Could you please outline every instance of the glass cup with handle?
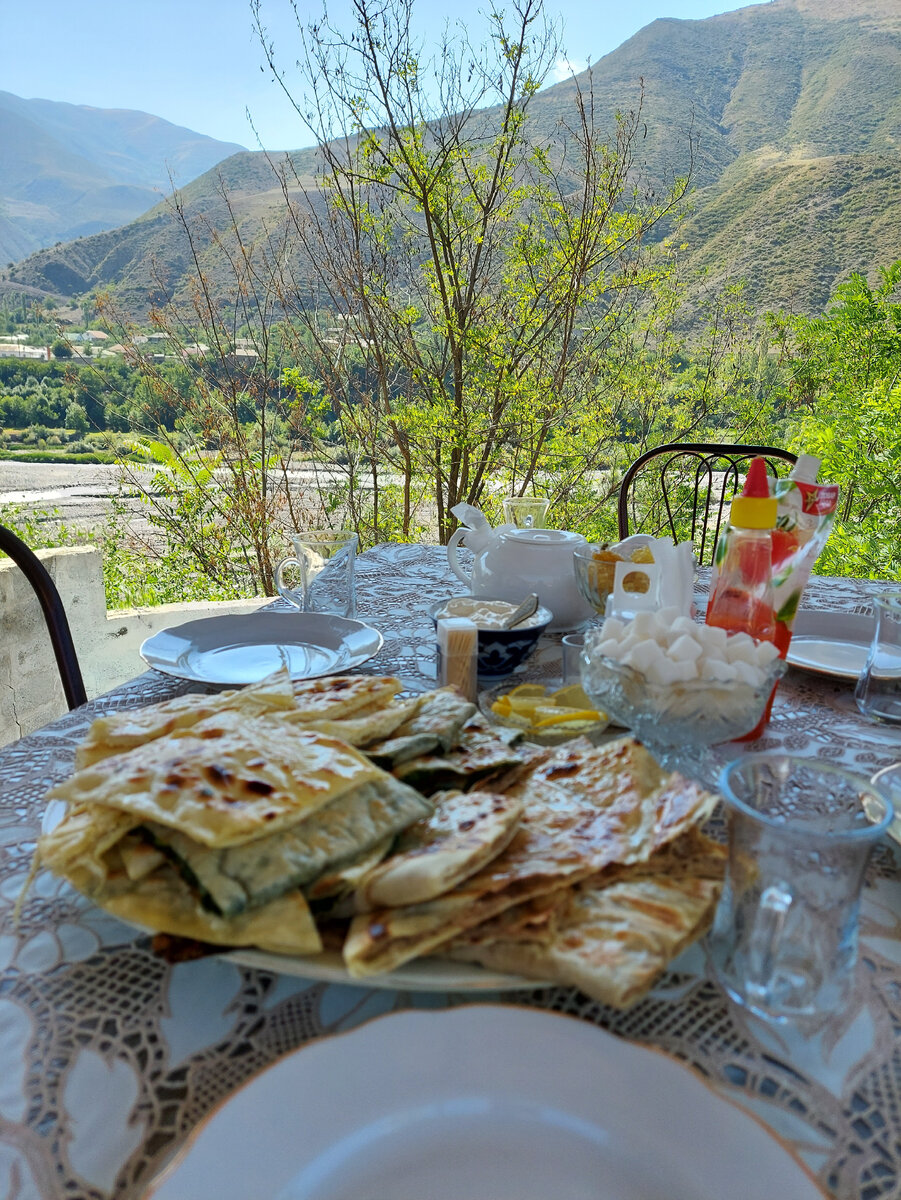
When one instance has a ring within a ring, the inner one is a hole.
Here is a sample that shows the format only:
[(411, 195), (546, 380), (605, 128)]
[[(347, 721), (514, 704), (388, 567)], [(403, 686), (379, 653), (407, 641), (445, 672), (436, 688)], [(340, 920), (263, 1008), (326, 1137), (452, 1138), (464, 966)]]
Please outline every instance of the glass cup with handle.
[(520, 528), (544, 528), (550, 501), (544, 498), (523, 496), (519, 497), (506, 497), (503, 501), (504, 522)]
[[(329, 613), (352, 618), (356, 615), (355, 561), (358, 544), (358, 535), (349, 530), (316, 529), (296, 532), (291, 537), (295, 554), (281, 560), (275, 569), (275, 584), (280, 596), (290, 604), (302, 612)], [(285, 575), (289, 568), (296, 572), (298, 581), (295, 587), (287, 585)]]
[(886, 724), (901, 724), (901, 591), (876, 597), (875, 602), (875, 627), (869, 653), (855, 689), (855, 699), (860, 712), (872, 720)]
[(814, 1029), (845, 1008), (852, 990), (857, 953), (859, 904), (865, 869), (871, 852), (892, 821), (893, 808), (886, 788), (816, 759), (781, 754), (749, 753), (727, 765), (719, 782), (729, 819), (729, 855), (724, 887), (708, 943), (715, 973), (731, 998), (763, 1018), (782, 1023), (794, 1020), (801, 1028)]

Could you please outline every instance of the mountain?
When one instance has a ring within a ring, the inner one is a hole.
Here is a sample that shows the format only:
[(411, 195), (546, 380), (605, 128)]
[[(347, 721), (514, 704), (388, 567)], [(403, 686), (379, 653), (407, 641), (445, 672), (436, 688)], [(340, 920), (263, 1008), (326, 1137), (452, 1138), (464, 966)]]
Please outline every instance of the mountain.
[[(901, 256), (901, 5), (900, 0), (773, 0), (702, 20), (657, 19), (590, 68), (596, 111), (610, 115), (642, 101), (641, 169), (659, 181), (690, 167), (689, 143), (694, 139), (692, 212), (679, 230), (688, 266), (706, 270), (712, 285), (746, 277), (751, 297), (760, 307), (791, 305), (796, 311), (821, 311), (836, 282), (852, 271), (869, 273)], [(16, 267), (15, 284), (73, 296), (96, 287), (114, 288), (124, 308), (137, 317), (145, 311), (161, 266), (166, 286), (183, 295), (192, 266), (183, 237), (167, 206), (159, 205), (126, 227), (38, 253)], [(265, 155), (249, 152), (236, 155), (183, 189), (184, 211), (215, 225), (224, 214), (219, 176), (230, 190), (233, 210), (245, 233), (273, 222), (285, 203)], [(575, 83), (570, 80), (542, 90), (533, 101), (529, 122), (535, 138), (559, 138), (560, 122), (572, 118)], [(223, 285), (229, 268), (208, 236), (204, 241), (204, 270)], [(317, 154), (311, 149), (291, 155), (296, 172), (310, 180)], [(587, 89), (589, 72), (577, 79)]]
[(159, 202), (161, 193), (171, 192), (170, 174), (177, 184), (184, 184), (244, 147), (215, 140), (139, 111), (101, 109), (37, 99), (28, 100), (0, 91), (0, 262), (14, 261), (53, 243), (90, 235), (125, 224)]

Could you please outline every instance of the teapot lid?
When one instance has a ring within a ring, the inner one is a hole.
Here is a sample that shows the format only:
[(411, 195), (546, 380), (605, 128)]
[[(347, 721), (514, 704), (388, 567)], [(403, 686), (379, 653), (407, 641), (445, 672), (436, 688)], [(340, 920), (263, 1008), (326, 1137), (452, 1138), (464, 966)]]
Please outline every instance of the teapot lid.
[(512, 528), (501, 533), (502, 538), (516, 543), (538, 546), (568, 546), (574, 548), (578, 545), (587, 544), (587, 539), (579, 533), (558, 529)]

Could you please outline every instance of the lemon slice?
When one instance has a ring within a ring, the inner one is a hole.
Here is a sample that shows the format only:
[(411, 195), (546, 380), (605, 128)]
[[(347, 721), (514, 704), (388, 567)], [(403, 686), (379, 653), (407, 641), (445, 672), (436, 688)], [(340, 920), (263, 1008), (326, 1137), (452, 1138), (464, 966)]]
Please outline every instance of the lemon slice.
[(572, 684), (560, 688), (547, 697), (548, 702), (556, 706), (573, 707), (593, 711), (591, 701), (580, 684)]
[(596, 723), (601, 719), (598, 712), (588, 709), (581, 709), (559, 706), (537, 706), (534, 713), (533, 722), (535, 728), (544, 728), (554, 725), (576, 721), (588, 723)]
[(543, 691), (541, 696), (534, 696), (536, 695), (522, 697), (518, 696), (508, 696), (511, 711), (517, 714), (532, 717), (535, 711), (536, 707), (540, 705), (544, 699)]
[(547, 689), (542, 685), (538, 684), (529, 684), (521, 684), (514, 688), (508, 693), (504, 693), (508, 697), (535, 697), (544, 698)]

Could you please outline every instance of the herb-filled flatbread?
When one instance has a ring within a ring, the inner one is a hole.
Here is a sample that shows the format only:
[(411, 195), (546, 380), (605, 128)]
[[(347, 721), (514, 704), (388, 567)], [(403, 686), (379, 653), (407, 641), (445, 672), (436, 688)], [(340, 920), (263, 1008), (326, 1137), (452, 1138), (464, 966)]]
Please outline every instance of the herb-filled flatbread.
[(253, 946), (275, 953), (300, 955), (320, 953), (322, 946), (321, 940), (305, 899), (299, 891), (290, 891), (267, 904), (248, 911), (235, 918), (226, 919), (206, 909), (196, 894), (172, 867), (164, 865), (137, 881), (132, 880), (111, 854), (111, 861), (105, 882), (100, 886), (94, 876), (77, 868), (67, 872), (67, 878), (81, 891), (113, 915), (151, 930), (222, 946)]
[(149, 822), (147, 827), (151, 840), (171, 859), (185, 877), (194, 881), (210, 908), (224, 915), (235, 915), (278, 896), (289, 888), (310, 884), (323, 874), (341, 867), (431, 812), (431, 804), (424, 796), (384, 772), (378, 778), (365, 780), (304, 819), (267, 836), (238, 845), (215, 847), (201, 844), (177, 830)]
[[(95, 719), (76, 755), (76, 768), (82, 768), (107, 757), (144, 745), (148, 742), (190, 728), (211, 716), (226, 712), (237, 712), (246, 717), (291, 712), (298, 723), (312, 723), (351, 719), (365, 713), (379, 713), (379, 723), (370, 727), (372, 740), (384, 737), (416, 711), (416, 704), (390, 709), (390, 702), (403, 685), (395, 677), (335, 676), (322, 679), (292, 682), (287, 671), (283, 669), (241, 690), (229, 690), (213, 695), (188, 694), (141, 709), (123, 711)], [(345, 736), (345, 740), (357, 745), (366, 743)]]
[(273, 715), (250, 717), (228, 709), (185, 729), (86, 767), (51, 791), (48, 798), (64, 800), (69, 806), (104, 805), (172, 828), (207, 846), (224, 847), (266, 837), (314, 813), (344, 793), (385, 774), (366, 757), (340, 740), (275, 719)]
[(512, 744), (522, 738), (519, 730), (496, 730), (490, 727), (481, 718), (472, 718), (461, 730), (457, 745), (450, 750), (416, 756), (394, 765), (394, 775), (429, 795), (439, 789), (469, 787), (477, 781), (523, 763), (528, 755)]
[(412, 758), (429, 753), (437, 748), (448, 751), (458, 744), (463, 726), (476, 714), (476, 706), (463, 698), (450, 686), (420, 696), (421, 703), (417, 712), (394, 731), (390, 738), (368, 747), (368, 753), (379, 763), (389, 767), (396, 767)]
[(378, 846), (383, 851), (398, 832), (432, 812), (432, 802), (388, 773), (343, 740), (297, 724), (292, 711), (249, 714), (225, 708), (201, 720), (85, 766), (48, 795), (68, 806), (61, 822), (39, 840), (38, 858), (111, 911), (163, 932), (224, 944), (254, 944), (284, 952), (314, 952), (319, 943), (300, 887), (353, 862)]
[(629, 737), (596, 748), (582, 738), (540, 758), (505, 793), (522, 801), (524, 810), (519, 827), (507, 848), (483, 869), (452, 890), (428, 902), (376, 910), (353, 918), (343, 954), (350, 974), (360, 977), (393, 969), (412, 958), (429, 953), (458, 934), (510, 908), (591, 876), (613, 863), (639, 862), (648, 859), (654, 850), (709, 813), (716, 799), (678, 775), (666, 776), (645, 748)]

